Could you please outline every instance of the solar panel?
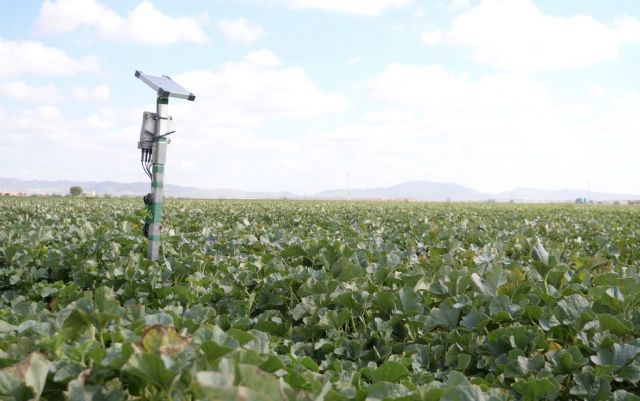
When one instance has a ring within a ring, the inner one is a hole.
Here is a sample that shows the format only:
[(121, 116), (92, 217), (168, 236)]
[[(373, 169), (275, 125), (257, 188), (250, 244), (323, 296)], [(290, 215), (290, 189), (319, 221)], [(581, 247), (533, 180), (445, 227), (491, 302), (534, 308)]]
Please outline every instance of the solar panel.
[(140, 71), (136, 71), (135, 76), (140, 79), (155, 91), (157, 92), (159, 96), (185, 99), (191, 101), (195, 100), (195, 95), (177, 83), (167, 76), (157, 76), (146, 74)]

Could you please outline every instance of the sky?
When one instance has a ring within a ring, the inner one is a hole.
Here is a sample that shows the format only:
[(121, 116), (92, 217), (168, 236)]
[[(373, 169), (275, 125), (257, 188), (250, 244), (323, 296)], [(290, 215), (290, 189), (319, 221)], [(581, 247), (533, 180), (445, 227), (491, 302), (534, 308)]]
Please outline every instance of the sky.
[(640, 195), (640, 0), (151, 0), (0, 0), (0, 177), (24, 179), (137, 182), (147, 179), (139, 163), (138, 139), (144, 110), (155, 111), (155, 93), (133, 75), (135, 71), (169, 76), (196, 95), (195, 103), (172, 98), (169, 107), (174, 129), (168, 149), (164, 180), (172, 184), (257, 191), (289, 191), (302, 195), (346, 186), (349, 176), (352, 188), (380, 187), (416, 180), (451, 182), (492, 193), (523, 187), (551, 189), (574, 188)]

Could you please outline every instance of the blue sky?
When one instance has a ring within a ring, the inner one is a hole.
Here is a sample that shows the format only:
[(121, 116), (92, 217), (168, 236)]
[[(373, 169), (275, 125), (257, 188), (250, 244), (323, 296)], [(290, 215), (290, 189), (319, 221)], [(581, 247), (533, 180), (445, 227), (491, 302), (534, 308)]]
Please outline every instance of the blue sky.
[(0, 176), (27, 179), (141, 181), (146, 177), (139, 167), (136, 145), (143, 110), (153, 110), (153, 93), (133, 76), (134, 70), (169, 75), (196, 94), (196, 103), (173, 101), (169, 107), (177, 131), (168, 150), (167, 180), (175, 184), (255, 190), (286, 190), (301, 194), (345, 186), (349, 172), (353, 187), (386, 186), (410, 180), (452, 181), (481, 191), (496, 192), (520, 187), (577, 188), (639, 194), (640, 142), (640, 2), (633, 0), (604, 1), (598, 0), (361, 0), (113, 1), (85, 0), (3, 1), (0, 32)]

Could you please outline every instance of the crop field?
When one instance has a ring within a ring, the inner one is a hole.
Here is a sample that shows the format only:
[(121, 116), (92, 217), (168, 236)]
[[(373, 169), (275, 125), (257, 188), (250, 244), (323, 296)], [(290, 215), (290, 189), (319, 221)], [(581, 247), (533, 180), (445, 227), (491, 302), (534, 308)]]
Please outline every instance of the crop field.
[(493, 401), (502, 400), (640, 400), (640, 208), (631, 206), (479, 204), (475, 205), (366, 202), (168, 200), (163, 221), (163, 253), (159, 263), (145, 260), (146, 242), (140, 228), (145, 216), (140, 199), (0, 198), (0, 399), (145, 400), (187, 400), (204, 399), (260, 401), (313, 400)]

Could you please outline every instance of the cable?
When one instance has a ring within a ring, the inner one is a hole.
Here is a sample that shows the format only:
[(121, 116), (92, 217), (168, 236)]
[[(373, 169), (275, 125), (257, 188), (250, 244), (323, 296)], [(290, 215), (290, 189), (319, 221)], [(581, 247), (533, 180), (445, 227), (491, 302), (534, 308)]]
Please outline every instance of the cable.
[(150, 179), (152, 179), (152, 177), (149, 173), (149, 172), (145, 166), (143, 161), (141, 159), (141, 163), (143, 170), (147, 176), (149, 176)]
[(143, 169), (143, 170), (150, 180), (153, 180), (152, 167), (151, 155), (152, 151), (149, 149), (142, 149), (141, 152), (141, 165)]
[(151, 180), (153, 181), (153, 172), (152, 174), (153, 163), (151, 155), (152, 151), (150, 150), (148, 150), (148, 155), (146, 165), (146, 169)]

